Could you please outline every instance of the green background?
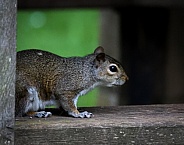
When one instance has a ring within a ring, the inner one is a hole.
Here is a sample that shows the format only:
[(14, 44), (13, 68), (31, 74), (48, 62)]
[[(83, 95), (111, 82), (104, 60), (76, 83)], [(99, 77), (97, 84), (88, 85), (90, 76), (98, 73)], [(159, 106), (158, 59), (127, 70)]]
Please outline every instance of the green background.
[[(28, 49), (40, 49), (49, 51), (64, 57), (75, 56), (83, 56), (90, 53), (93, 53), (94, 49), (98, 46), (99, 34), (99, 12), (96, 10), (38, 10), (26, 10), (22, 11), (18, 11), (17, 20), (17, 51)], [(79, 97), (78, 106), (95, 106), (97, 103), (98, 89), (95, 89), (83, 97)]]

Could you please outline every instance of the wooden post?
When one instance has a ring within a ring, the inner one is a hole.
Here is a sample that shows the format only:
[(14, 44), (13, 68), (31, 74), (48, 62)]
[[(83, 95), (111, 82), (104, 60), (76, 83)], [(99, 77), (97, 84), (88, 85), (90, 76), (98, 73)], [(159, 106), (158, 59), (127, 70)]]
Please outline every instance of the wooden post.
[(14, 97), (15, 91), (15, 75), (16, 55), (16, 4), (16, 0), (0, 0), (0, 143), (1, 145), (6, 144), (12, 144), (14, 143), (14, 139), (13, 135), (14, 135), (13, 131), (14, 121), (14, 105), (15, 101)]
[[(107, 9), (105, 9), (100, 11), (100, 36), (99, 45), (103, 46), (105, 49), (107, 54), (108, 54), (120, 61), (121, 61), (121, 57), (120, 40), (120, 18), (117, 12), (113, 10)], [(121, 91), (124, 86), (120, 87), (116, 87), (110, 88), (104, 87), (100, 87), (100, 89), (98, 105), (103, 106), (112, 106), (119, 105), (120, 99), (125, 103), (125, 98), (122, 98), (122, 94), (120, 94)]]

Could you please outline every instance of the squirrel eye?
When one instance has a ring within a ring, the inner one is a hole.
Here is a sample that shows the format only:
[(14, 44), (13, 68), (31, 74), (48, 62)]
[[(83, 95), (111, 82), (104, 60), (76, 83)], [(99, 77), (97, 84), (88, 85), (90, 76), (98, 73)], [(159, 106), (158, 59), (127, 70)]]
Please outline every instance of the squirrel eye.
[(109, 68), (110, 71), (113, 72), (117, 72), (118, 69), (117, 68), (115, 65), (111, 65)]

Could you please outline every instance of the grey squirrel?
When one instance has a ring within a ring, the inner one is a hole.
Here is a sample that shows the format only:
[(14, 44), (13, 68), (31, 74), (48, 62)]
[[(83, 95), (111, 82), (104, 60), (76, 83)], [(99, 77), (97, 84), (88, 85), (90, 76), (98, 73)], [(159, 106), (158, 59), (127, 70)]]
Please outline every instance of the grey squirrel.
[(28, 116), (47, 117), (53, 114), (51, 112), (39, 111), (40, 110), (44, 110), (46, 105), (55, 105), (65, 110), (70, 116), (84, 118), (89, 118), (93, 116), (93, 114), (86, 111), (80, 113), (77, 109), (77, 103), (78, 97), (83, 95), (94, 88), (101, 85), (110, 87), (115, 86), (123, 85), (128, 78), (121, 64), (116, 60), (111, 57), (105, 53), (103, 48), (99, 46), (93, 53), (83, 57), (69, 57), (67, 58), (59, 56), (49, 52), (34, 49), (21, 51), (17, 53), (16, 80), (16, 92), (15, 115), (19, 116), (30, 115)]

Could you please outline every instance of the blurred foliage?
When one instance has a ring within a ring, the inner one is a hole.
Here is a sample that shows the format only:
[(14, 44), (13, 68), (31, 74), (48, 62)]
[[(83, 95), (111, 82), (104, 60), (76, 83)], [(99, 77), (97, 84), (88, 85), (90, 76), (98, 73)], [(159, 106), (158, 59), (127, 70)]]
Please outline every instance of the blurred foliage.
[[(87, 54), (92, 53), (98, 45), (99, 35), (99, 12), (96, 10), (74, 10), (70, 9), (71, 10), (24, 10), (18, 11), (17, 20), (18, 29), (17, 30), (17, 51), (28, 49), (36, 48), (37, 49), (46, 50), (65, 57), (74, 56), (83, 56)], [(97, 104), (97, 100), (98, 90), (96, 89), (84, 96), (86, 97), (80, 97), (79, 100), (78, 106), (94, 106)]]

